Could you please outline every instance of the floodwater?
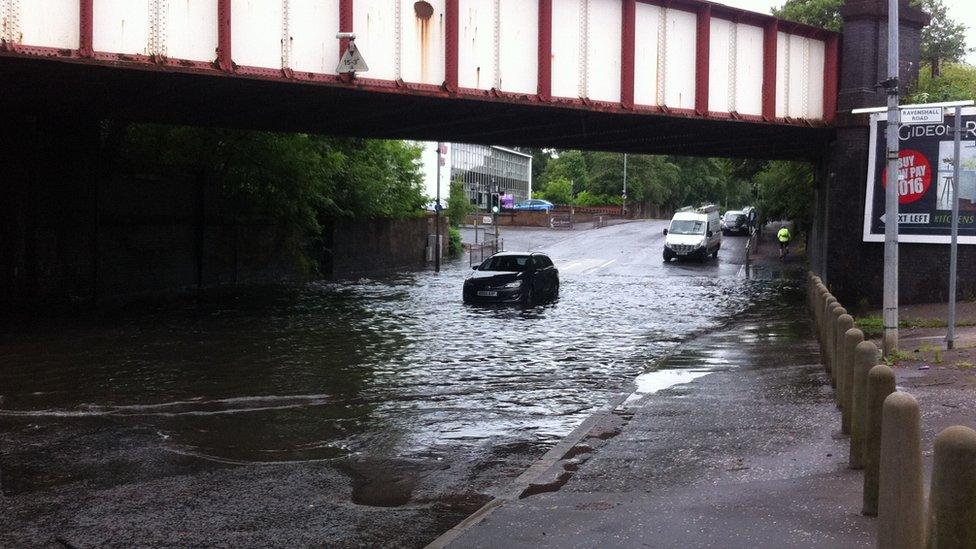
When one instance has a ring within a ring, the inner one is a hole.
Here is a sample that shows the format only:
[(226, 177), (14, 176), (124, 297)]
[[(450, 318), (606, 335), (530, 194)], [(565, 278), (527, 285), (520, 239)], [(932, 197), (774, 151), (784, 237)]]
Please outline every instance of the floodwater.
[(440, 275), (422, 272), (387, 279), (208, 291), (203, 294), (9, 325), (0, 337), (0, 420), (3, 434), (2, 485), (4, 496), (38, 497), (67, 485), (81, 495), (91, 488), (153, 477), (152, 469), (119, 475), (113, 465), (51, 458), (76, 439), (98, 447), (106, 437), (116, 446), (133, 445), (171, 454), (183, 473), (217, 467), (266, 466), (284, 463), (342, 463), (346, 460), (430, 460), (466, 471), (442, 491), (461, 491), (460, 484), (474, 484), (486, 492), (520, 471), (477, 465), (499, 462), (498, 447), (517, 448), (518, 464), (529, 463), (617, 393), (634, 391), (653, 392), (669, 379), (682, 382), (700, 375), (692, 363), (687, 374), (662, 372), (668, 379), (653, 379), (657, 362), (691, 336), (733, 321), (742, 312), (782, 306), (788, 282), (751, 280), (716, 273), (735, 273), (735, 265), (723, 260), (716, 264), (661, 266), (656, 246), (650, 259), (626, 263), (640, 223), (587, 232), (604, 232), (602, 249), (619, 248), (623, 258), (612, 266), (572, 238), (543, 243), (562, 270), (561, 297), (554, 303), (529, 308), (464, 306), (460, 299), (460, 285), (469, 271), (465, 262), (448, 263)]

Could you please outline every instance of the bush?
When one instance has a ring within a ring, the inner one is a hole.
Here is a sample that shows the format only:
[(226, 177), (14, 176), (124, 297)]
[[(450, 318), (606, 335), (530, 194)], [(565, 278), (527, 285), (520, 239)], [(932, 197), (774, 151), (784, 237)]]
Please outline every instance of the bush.
[(464, 250), (460, 230), (452, 226), (448, 229), (448, 256), (451, 258), (457, 258), (461, 256)]
[(618, 196), (613, 196), (598, 194), (592, 194), (588, 191), (582, 191), (576, 196), (575, 203), (576, 206), (585, 207), (608, 206), (621, 206), (622, 202), (622, 198)]
[(549, 181), (547, 185), (541, 194), (543, 198), (555, 204), (564, 205), (571, 204), (573, 199), (573, 191), (572, 184), (569, 180), (562, 178), (556, 178)]
[(458, 178), (450, 183), (450, 190), (447, 202), (447, 216), (452, 227), (457, 227), (464, 223), (467, 216), (475, 211), (474, 207), (471, 203), (464, 189), (462, 179)]

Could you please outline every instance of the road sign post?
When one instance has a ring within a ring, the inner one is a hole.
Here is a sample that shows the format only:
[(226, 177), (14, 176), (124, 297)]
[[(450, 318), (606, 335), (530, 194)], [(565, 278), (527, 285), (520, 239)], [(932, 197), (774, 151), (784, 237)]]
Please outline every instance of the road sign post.
[(435, 272), (439, 273), (440, 269), (442, 248), (441, 243), (441, 174), (443, 163), (444, 145), (438, 141), (437, 146), (436, 181), (435, 218)]
[(954, 115), (954, 141), (953, 170), (951, 190), (952, 196), (952, 209), (950, 251), (949, 284), (948, 324), (946, 342), (947, 349), (954, 349), (954, 344), (956, 313), (956, 295), (959, 221), (959, 198), (961, 151), (962, 117), (962, 107), (956, 105)]
[(898, 239), (898, 173), (899, 147), (898, 130), (900, 121), (899, 102), (899, 0), (888, 0), (888, 44), (887, 53), (888, 79), (884, 84), (887, 91), (888, 114), (886, 132), (887, 183), (885, 197), (885, 212), (889, 222), (885, 223), (884, 266), (883, 311), (883, 353), (887, 357), (898, 349), (898, 264), (899, 260)]

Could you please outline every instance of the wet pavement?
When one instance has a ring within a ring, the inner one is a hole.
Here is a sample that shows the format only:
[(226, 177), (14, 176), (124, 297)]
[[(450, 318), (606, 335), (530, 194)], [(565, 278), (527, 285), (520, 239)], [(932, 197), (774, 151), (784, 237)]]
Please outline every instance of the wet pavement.
[(633, 222), (589, 231), (505, 230), (506, 248), (547, 250), (561, 271), (561, 297), (556, 303), (529, 308), (463, 306), (459, 288), (468, 271), (466, 259), (447, 264), (440, 275), (427, 272), (380, 280), (223, 290), (46, 318), (8, 320), (0, 340), (0, 478), (5, 509), (0, 515), (0, 546), (346, 546), (369, 545), (423, 546), (486, 502), (575, 427), (619, 393), (657, 390), (699, 374), (697, 361), (662, 363), (682, 342), (736, 323), (745, 313), (760, 321), (792, 298), (797, 288), (773, 275), (747, 280), (741, 264), (744, 238), (726, 238), (718, 261), (664, 265), (661, 261), (664, 222)]
[(734, 548), (773, 547), (872, 547), (875, 521), (861, 516), (861, 473), (847, 469), (847, 440), (835, 433), (841, 421), (800, 301), (778, 312), (745, 313), (731, 326), (694, 338), (661, 362), (660, 370), (699, 374), (683, 376), (686, 383), (657, 391), (639, 391), (605, 413), (589, 430), (577, 434), (573, 444), (522, 490), (501, 501), (478, 521), (442, 540), (452, 547), (711, 547)]

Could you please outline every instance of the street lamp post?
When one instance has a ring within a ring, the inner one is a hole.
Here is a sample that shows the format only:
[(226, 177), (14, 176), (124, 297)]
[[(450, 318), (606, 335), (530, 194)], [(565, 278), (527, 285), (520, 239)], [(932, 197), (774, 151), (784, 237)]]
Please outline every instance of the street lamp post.
[(898, 217), (899, 159), (899, 142), (898, 131), (900, 123), (899, 98), (899, 0), (888, 0), (888, 43), (887, 54), (888, 80), (883, 83), (887, 93), (886, 151), (887, 169), (887, 183), (885, 191), (885, 212), (884, 275), (883, 302), (883, 352), (886, 357), (898, 349), (898, 263), (899, 259), (898, 240), (899, 221)]
[(621, 213), (622, 217), (626, 217), (626, 210), (627, 188), (627, 159), (628, 161), (627, 153), (624, 153), (623, 158), (623, 181), (622, 204), (622, 209)]

